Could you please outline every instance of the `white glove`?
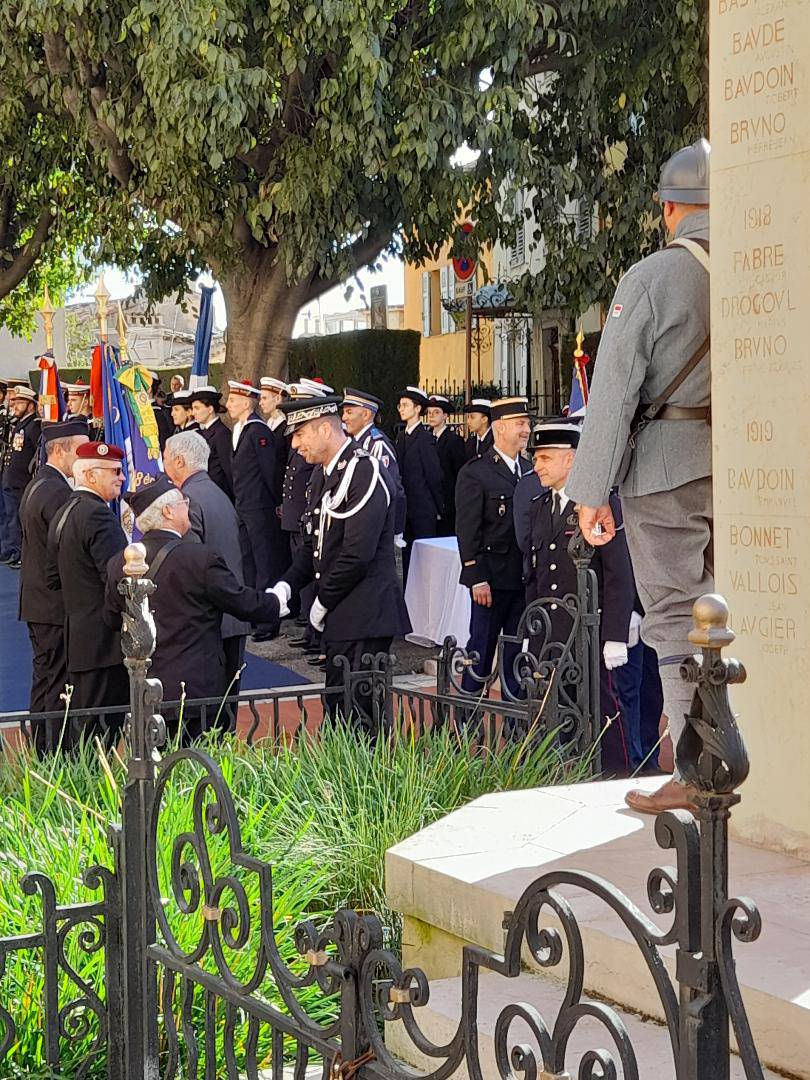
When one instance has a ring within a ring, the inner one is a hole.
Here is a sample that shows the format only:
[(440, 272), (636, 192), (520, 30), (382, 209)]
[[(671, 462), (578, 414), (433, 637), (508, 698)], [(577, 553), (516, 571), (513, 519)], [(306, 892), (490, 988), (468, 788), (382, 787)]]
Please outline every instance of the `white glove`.
[(403, 549), (407, 547), (407, 544), (404, 540), (404, 535), (400, 533), (394, 536), (394, 547)]
[(604, 643), (603, 652), (603, 656), (606, 667), (609, 671), (624, 665), (628, 663), (628, 648), (626, 643), (608, 641)]
[(642, 617), (640, 613), (633, 611), (630, 618), (628, 641), (628, 647), (633, 648), (639, 643), (640, 637), (640, 630), (642, 622)]
[(311, 607), (309, 615), (309, 620), (314, 629), (320, 633), (324, 631), (324, 622), (328, 611), (316, 597)]
[(291, 588), (288, 583), (284, 581), (280, 581), (274, 586), (265, 590), (266, 593), (272, 593), (278, 599), (279, 605), (279, 617), (286, 617), (289, 613), (288, 603), (291, 596)]

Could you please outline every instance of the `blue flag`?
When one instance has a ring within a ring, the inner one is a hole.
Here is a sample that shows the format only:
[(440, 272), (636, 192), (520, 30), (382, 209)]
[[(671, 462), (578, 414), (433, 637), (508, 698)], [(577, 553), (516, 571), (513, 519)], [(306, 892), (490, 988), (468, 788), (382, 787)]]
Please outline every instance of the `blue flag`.
[[(161, 457), (156, 440), (156, 425), (148, 397), (139, 386), (132, 390), (120, 380), (119, 375), (131, 375), (134, 369), (140, 373), (135, 365), (120, 365), (118, 350), (106, 343), (102, 348), (102, 379), (105, 435), (108, 442), (118, 446), (126, 453), (122, 466), (124, 473), (123, 491), (136, 490), (154, 481), (163, 470)], [(121, 500), (117, 508), (126, 533), (137, 538), (131, 511)]]
[(209, 365), (213, 326), (213, 295), (215, 291), (214, 287), (201, 286), (201, 300), (195, 339), (193, 362), (189, 382), (189, 389), (192, 390), (209, 384)]

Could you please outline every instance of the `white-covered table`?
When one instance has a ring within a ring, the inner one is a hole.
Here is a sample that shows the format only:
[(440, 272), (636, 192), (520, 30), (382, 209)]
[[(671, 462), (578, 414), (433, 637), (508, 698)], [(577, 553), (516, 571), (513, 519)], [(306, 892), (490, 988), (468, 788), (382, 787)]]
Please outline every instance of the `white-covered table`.
[(459, 584), (461, 565), (456, 536), (414, 540), (412, 547), (405, 597), (412, 625), (412, 633), (406, 636), (408, 640), (420, 645), (441, 645), (447, 636), (453, 635), (461, 647), (465, 647), (469, 636), (470, 608), (470, 591)]

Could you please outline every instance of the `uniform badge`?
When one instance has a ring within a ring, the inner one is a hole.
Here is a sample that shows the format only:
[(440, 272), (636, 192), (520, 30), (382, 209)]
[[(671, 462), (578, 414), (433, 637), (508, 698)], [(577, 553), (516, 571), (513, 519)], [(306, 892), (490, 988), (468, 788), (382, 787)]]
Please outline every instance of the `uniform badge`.
[(623, 305), (619, 303), (614, 304), (611, 314), (613, 318), (618, 318), (621, 316), (623, 309)]
[(259, 441), (259, 446), (262, 447), (266, 447), (268, 444), (268, 440), (265, 438), (260, 438)]
[(24, 443), (24, 434), (22, 431), (15, 433), (14, 437), (12, 441), (12, 447), (14, 451), (19, 451), (23, 449)]
[(109, 451), (107, 445), (102, 443), (97, 447), (96, 452), (98, 456), (103, 457), (107, 455)]
[(338, 471), (344, 470), (346, 467), (347, 463), (345, 460), (341, 460), (338, 464), (337, 467)]
[(498, 513), (501, 517), (505, 515), (506, 511), (506, 507), (505, 503), (501, 503), (499, 506)]
[(306, 531), (308, 535), (311, 535), (312, 531), (312, 523), (310, 519), (306, 524)]

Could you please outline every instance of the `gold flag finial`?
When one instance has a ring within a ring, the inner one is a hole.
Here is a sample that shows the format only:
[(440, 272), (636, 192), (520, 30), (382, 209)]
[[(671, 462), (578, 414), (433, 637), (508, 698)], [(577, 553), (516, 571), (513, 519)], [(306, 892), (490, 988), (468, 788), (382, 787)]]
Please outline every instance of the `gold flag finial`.
[(123, 314), (122, 306), (119, 299), (117, 306), (118, 308), (118, 314), (117, 327), (119, 343), (119, 356), (122, 364), (127, 363), (127, 350), (126, 325)]
[(577, 334), (576, 341), (577, 346), (574, 352), (574, 357), (582, 357), (584, 354), (582, 347), (585, 335), (584, 335), (583, 331), (581, 323)]
[(95, 295), (98, 311), (100, 337), (102, 342), (106, 341), (108, 332), (107, 327), (107, 311), (110, 294), (105, 285), (103, 273), (99, 280)]
[(44, 296), (40, 311), (43, 323), (47, 352), (53, 352), (53, 323), (54, 311), (48, 289), (47, 284), (45, 284), (44, 291)]

